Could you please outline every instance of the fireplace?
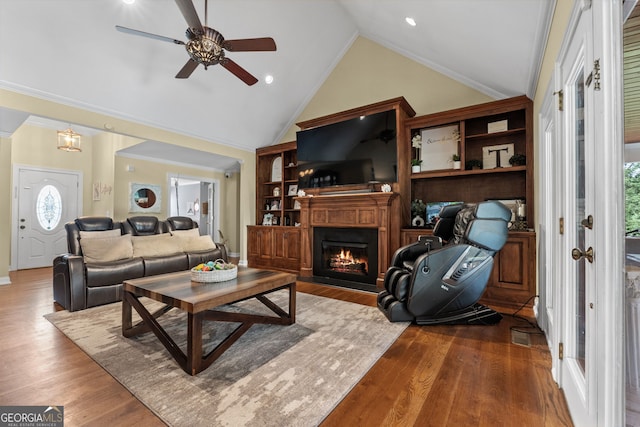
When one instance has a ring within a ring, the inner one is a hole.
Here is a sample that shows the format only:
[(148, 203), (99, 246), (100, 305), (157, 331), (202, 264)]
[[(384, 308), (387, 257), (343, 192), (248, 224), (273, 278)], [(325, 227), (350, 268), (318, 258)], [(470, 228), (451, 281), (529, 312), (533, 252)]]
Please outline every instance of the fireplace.
[(313, 227), (313, 281), (375, 292), (378, 267), (378, 229), (364, 228), (343, 228)]

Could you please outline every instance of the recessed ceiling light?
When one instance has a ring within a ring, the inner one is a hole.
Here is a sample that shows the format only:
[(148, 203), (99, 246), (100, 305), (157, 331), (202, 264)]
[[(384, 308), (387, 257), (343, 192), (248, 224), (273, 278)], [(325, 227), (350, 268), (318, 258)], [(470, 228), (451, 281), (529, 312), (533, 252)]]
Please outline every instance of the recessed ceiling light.
[(136, 1), (134, 0), (122, 0), (123, 2), (124, 3), (130, 5), (134, 3)]
[(265, 80), (266, 84), (270, 84), (273, 83), (274, 77), (271, 75), (267, 75), (266, 77), (265, 75)]
[(405, 20), (410, 26), (415, 26), (417, 25), (415, 20), (414, 19), (410, 17), (406, 17)]

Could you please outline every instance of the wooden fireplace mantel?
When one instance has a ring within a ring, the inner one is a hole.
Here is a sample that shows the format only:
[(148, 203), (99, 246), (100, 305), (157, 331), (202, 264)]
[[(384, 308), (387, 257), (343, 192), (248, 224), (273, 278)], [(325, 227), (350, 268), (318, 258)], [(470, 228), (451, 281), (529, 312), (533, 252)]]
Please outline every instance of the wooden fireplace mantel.
[(313, 277), (313, 227), (375, 228), (378, 232), (378, 258), (377, 285), (379, 289), (384, 279), (384, 275), (389, 264), (392, 251), (399, 247), (399, 219), (398, 203), (393, 203), (397, 199), (398, 193), (371, 192), (369, 193), (320, 195), (294, 198), (301, 204), (300, 215), (301, 239), (301, 258), (300, 277)]

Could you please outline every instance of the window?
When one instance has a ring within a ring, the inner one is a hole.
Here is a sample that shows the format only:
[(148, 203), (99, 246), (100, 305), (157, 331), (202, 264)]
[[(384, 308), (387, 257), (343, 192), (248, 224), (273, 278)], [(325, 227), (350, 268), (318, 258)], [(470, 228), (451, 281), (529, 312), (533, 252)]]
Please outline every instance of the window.
[(46, 185), (39, 192), (36, 202), (36, 213), (40, 226), (46, 230), (52, 230), (57, 226), (61, 218), (62, 208), (62, 203), (61, 196), (57, 188), (51, 185)]

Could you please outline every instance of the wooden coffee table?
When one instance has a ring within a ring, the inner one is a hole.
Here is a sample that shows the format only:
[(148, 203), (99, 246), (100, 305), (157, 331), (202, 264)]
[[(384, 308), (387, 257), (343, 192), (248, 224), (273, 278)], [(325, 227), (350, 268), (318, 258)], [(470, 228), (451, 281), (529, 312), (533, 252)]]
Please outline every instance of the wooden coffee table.
[[(296, 297), (296, 275), (288, 273), (250, 268), (239, 268), (237, 278), (229, 281), (214, 283), (204, 283), (192, 282), (189, 271), (159, 275), (123, 281), (124, 292), (122, 306), (122, 332), (125, 337), (131, 337), (151, 331), (156, 335), (184, 371), (191, 375), (195, 375), (208, 367), (219, 357), (255, 323), (289, 325), (295, 323)], [(187, 351), (186, 355), (164, 329), (160, 325), (156, 319), (173, 308), (178, 308), (187, 312), (188, 316)], [(217, 321), (240, 322), (239, 326), (212, 350), (203, 356), (202, 324), (204, 320)], [(275, 316), (257, 315), (213, 310), (214, 308), (248, 299), (255, 297), (277, 315)], [(289, 289), (288, 313), (270, 300), (265, 295), (280, 289)], [(139, 300), (141, 296), (165, 303), (164, 307), (151, 314)], [(132, 326), (132, 306), (143, 320), (137, 324)]]

